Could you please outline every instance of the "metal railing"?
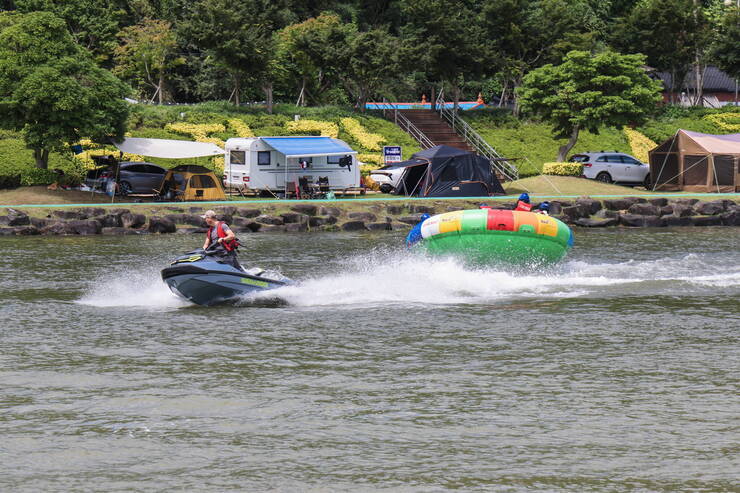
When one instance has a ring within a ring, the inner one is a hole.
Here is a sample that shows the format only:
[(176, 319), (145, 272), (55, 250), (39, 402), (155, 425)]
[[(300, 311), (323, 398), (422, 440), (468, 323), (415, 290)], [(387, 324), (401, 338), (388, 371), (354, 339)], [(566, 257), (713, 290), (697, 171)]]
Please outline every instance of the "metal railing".
[(476, 153), (489, 159), (493, 168), (508, 180), (513, 181), (519, 179), (519, 173), (517, 167), (505, 159), (466, 122), (459, 117), (454, 110), (447, 107), (442, 90), (441, 89), (435, 103), (435, 111), (439, 113), (441, 117), (450, 124), (455, 132), (462, 137), (470, 146), (474, 148)]
[[(388, 102), (384, 97), (382, 110), (385, 117), (391, 119), (394, 123), (420, 143), (422, 149), (434, 147), (434, 143), (406, 117), (400, 112), (398, 107), (395, 104)], [(391, 117), (388, 116), (388, 112), (392, 112)]]

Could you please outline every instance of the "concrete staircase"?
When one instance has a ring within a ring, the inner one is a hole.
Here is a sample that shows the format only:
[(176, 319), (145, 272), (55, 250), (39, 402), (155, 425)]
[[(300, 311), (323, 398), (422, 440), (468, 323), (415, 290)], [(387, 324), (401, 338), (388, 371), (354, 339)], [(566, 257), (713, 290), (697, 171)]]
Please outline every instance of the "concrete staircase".
[(477, 151), (466, 142), (464, 138), (457, 134), (449, 124), (436, 112), (432, 110), (422, 109), (398, 109), (399, 113), (405, 117), (426, 136), (435, 145), (446, 145), (468, 151), (475, 152)]

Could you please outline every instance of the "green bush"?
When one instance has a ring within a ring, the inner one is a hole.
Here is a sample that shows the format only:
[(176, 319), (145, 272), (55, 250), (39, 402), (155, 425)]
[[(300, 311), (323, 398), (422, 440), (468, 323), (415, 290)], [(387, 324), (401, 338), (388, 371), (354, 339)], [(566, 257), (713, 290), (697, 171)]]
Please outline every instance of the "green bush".
[(21, 185), (25, 186), (40, 185), (48, 185), (57, 181), (59, 175), (52, 170), (48, 169), (32, 168), (27, 168), (22, 170), (20, 177)]
[(561, 176), (581, 176), (583, 173), (583, 166), (581, 163), (571, 162), (547, 162), (543, 163), (542, 174)]
[(12, 177), (19, 176), (23, 185), (46, 185), (55, 181), (49, 181), (49, 175), (45, 172), (55, 169), (60, 169), (66, 174), (76, 175), (80, 173), (69, 156), (65, 157), (57, 153), (51, 153), (49, 159), (49, 170), (37, 170), (33, 156), (33, 151), (27, 148), (21, 138), (6, 138), (0, 140), (0, 176)]
[(0, 175), (0, 190), (5, 189), (12, 189), (21, 186), (21, 175), (4, 176)]
[(177, 133), (166, 130), (162, 128), (145, 127), (130, 131), (131, 137), (150, 138), (164, 139), (181, 140), (189, 140), (188, 137)]
[(224, 114), (220, 114), (211, 112), (206, 112), (192, 111), (187, 113), (184, 120), (190, 123), (199, 124), (207, 124), (218, 123), (227, 126), (228, 115)]
[(165, 124), (174, 121), (179, 120), (180, 107), (170, 106), (165, 106), (138, 104), (130, 105), (131, 115), (129, 118), (130, 121), (136, 122), (136, 126), (130, 126), (129, 129), (138, 128), (139, 126), (163, 128)]

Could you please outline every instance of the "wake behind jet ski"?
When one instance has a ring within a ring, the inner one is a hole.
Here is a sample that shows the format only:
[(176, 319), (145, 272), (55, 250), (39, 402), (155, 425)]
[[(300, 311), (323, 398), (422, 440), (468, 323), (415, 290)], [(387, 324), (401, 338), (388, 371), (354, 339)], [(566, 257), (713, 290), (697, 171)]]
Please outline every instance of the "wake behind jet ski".
[(295, 283), (275, 271), (265, 271), (259, 268), (245, 269), (239, 269), (218, 259), (211, 250), (198, 249), (187, 253), (175, 259), (169, 267), (163, 269), (161, 273), (163, 280), (176, 295), (194, 303), (207, 306), (236, 301), (240, 298), (253, 293), (277, 288)]

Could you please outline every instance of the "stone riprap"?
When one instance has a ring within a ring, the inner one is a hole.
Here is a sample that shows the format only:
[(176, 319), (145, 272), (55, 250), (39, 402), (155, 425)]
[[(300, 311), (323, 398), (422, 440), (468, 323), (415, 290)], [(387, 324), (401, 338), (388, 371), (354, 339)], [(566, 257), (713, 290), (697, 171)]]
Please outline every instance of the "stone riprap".
[[(294, 233), (325, 231), (406, 231), (420, 220), (422, 214), (432, 214), (479, 207), (484, 201), (459, 200), (455, 201), (403, 202), (337, 202), (331, 206), (289, 202), (212, 207), (237, 233), (287, 232)], [(26, 209), (6, 208), (0, 210), (0, 236), (62, 235), (195, 234), (203, 234), (208, 228), (201, 216), (206, 207), (168, 205), (164, 206), (145, 205), (122, 208), (118, 205), (109, 207)], [(632, 197), (604, 200), (582, 197), (574, 200), (551, 200), (550, 210), (552, 215), (572, 226), (589, 228), (620, 227), (740, 226), (740, 204), (732, 200), (722, 199), (703, 201), (694, 198)], [(515, 203), (490, 200), (487, 205), (496, 209), (514, 209)]]

